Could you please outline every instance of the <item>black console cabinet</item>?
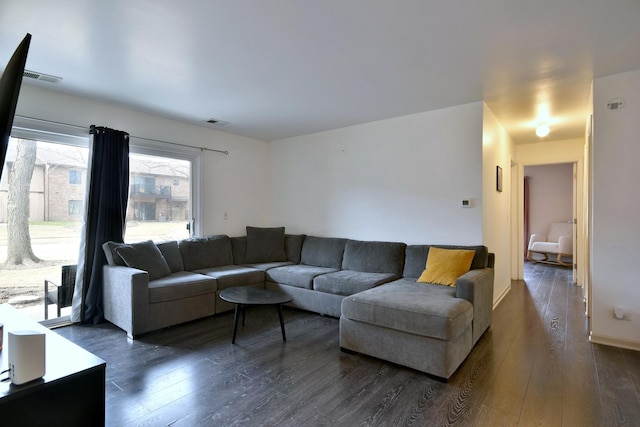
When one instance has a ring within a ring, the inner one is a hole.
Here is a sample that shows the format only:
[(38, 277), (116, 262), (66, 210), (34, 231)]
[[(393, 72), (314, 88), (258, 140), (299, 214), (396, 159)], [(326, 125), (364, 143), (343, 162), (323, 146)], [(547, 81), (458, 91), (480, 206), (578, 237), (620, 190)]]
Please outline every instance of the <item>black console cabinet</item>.
[[(0, 381), (0, 426), (105, 426), (105, 374), (106, 362), (34, 321), (7, 304), (1, 304), (0, 309), (0, 323), (4, 323), (3, 349), (0, 353), (1, 370), (7, 369), (8, 357), (8, 344), (7, 335), (8, 331), (28, 330), (46, 333), (46, 372), (43, 378), (19, 386), (13, 385), (8, 381)], [(1, 378), (6, 378), (8, 374), (3, 374)]]

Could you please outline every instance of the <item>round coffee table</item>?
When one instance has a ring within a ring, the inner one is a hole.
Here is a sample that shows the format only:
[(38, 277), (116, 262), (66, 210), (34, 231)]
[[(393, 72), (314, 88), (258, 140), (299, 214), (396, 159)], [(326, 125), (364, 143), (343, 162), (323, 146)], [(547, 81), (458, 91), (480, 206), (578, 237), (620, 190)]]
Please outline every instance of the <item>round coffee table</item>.
[(235, 342), (239, 317), (239, 311), (242, 311), (242, 324), (244, 327), (245, 319), (245, 310), (249, 307), (271, 305), (276, 306), (278, 311), (283, 340), (286, 342), (286, 338), (283, 319), (282, 309), (282, 305), (293, 300), (290, 297), (284, 294), (248, 286), (242, 287), (232, 287), (222, 290), (219, 295), (222, 300), (235, 304), (234, 321), (234, 326), (232, 340), (233, 345)]

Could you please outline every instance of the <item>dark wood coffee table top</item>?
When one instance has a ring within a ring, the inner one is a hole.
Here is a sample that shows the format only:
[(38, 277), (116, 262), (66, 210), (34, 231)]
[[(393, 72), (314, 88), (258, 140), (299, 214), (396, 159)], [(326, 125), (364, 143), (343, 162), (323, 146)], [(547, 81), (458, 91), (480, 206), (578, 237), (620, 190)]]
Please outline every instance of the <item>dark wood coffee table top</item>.
[(234, 321), (232, 340), (232, 344), (235, 344), (240, 310), (242, 313), (242, 324), (244, 327), (245, 313), (246, 309), (253, 306), (271, 305), (277, 307), (282, 335), (283, 341), (286, 342), (286, 338), (282, 310), (282, 305), (291, 301), (293, 299), (284, 294), (253, 287), (246, 286), (244, 287), (232, 287), (222, 290), (218, 296), (223, 300), (235, 304)]
[(220, 298), (230, 303), (245, 305), (272, 305), (283, 304), (293, 301), (290, 297), (284, 294), (247, 286), (242, 287), (232, 287), (222, 290), (220, 294), (219, 293)]

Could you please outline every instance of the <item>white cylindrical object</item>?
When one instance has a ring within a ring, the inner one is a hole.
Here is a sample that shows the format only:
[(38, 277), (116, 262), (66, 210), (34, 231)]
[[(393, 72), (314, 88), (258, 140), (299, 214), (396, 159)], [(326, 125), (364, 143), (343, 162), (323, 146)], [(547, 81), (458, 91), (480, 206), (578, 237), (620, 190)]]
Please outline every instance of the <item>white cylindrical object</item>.
[(12, 331), (8, 332), (8, 341), (7, 343), (9, 375), (12, 383), (18, 385), (43, 377), (45, 373), (45, 333), (26, 330), (24, 331)]

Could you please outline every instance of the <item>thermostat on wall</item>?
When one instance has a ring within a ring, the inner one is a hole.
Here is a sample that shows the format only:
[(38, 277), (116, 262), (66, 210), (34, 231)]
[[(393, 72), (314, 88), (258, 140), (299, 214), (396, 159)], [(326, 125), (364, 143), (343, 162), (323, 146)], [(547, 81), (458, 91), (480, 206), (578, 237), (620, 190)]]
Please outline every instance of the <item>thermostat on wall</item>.
[(471, 200), (469, 199), (461, 199), (460, 202), (460, 207), (463, 208), (467, 208), (471, 207)]

